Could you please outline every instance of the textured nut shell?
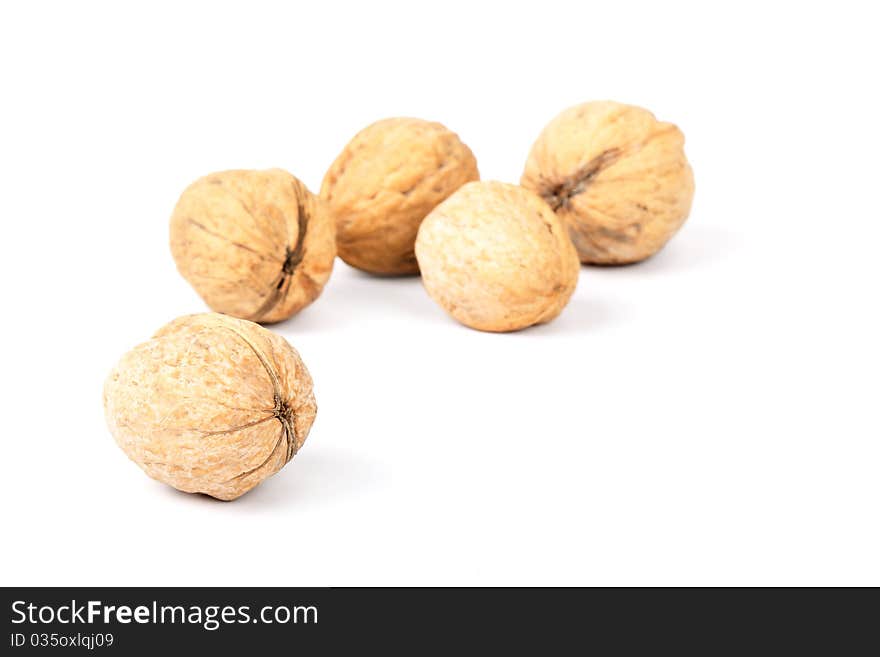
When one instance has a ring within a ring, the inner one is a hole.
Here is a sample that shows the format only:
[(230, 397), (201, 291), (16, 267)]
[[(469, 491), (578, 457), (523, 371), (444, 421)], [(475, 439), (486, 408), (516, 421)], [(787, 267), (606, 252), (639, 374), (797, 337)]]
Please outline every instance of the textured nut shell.
[(321, 190), (321, 197), (327, 202), (336, 221), (338, 253), (350, 265), (373, 273), (386, 274), (418, 273), (418, 267), (414, 254), (414, 244), (420, 223), (433, 208), (466, 182), (480, 179), (476, 161), (470, 149), (443, 125), (412, 118), (393, 118), (374, 123), (356, 135), (337, 158), (326, 173)]
[(154, 337), (125, 354), (107, 378), (104, 389), (104, 402), (107, 424), (117, 443), (149, 476), (185, 492), (201, 492), (226, 501), (237, 498), (282, 468), (304, 443), (317, 412), (311, 378), (299, 355), (284, 339), (251, 322), (211, 313), (178, 318), (159, 330)]
[(510, 331), (549, 321), (556, 317), (567, 303), (576, 286), (580, 265), (574, 248), (558, 218), (542, 199), (522, 187), (491, 181), (468, 183), (431, 212), (420, 227), (415, 247), (423, 282), (430, 296), (458, 321), (473, 328), (488, 331)]
[(198, 180), (184, 191), (173, 212), (170, 228), (170, 246), (178, 269), (212, 310), (250, 320), (268, 323), (286, 319), (316, 299), (330, 275), (335, 255), (334, 224), (326, 208), (296, 177), (280, 169), (261, 171), (228, 171), (215, 173)]
[(675, 125), (658, 121), (648, 110), (608, 101), (586, 103), (567, 109), (547, 125), (531, 149), (520, 184), (542, 196), (561, 217), (583, 262), (598, 264), (622, 264), (640, 261), (659, 251), (682, 225), (689, 214), (694, 191), (693, 174), (684, 154), (684, 136)]

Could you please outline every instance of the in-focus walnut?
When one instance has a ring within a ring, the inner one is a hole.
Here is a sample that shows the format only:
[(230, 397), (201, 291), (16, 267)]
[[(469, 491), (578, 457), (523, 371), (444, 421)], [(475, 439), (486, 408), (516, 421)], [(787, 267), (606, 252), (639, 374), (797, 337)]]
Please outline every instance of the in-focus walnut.
[(458, 321), (470, 327), (486, 331), (511, 331), (550, 321), (558, 315), (567, 303), (576, 286), (580, 266), (576, 252), (562, 224), (549, 206), (534, 193), (518, 186), (491, 181), (467, 183), (432, 211), (420, 226), (415, 248), (423, 282), (430, 296)]
[(694, 191), (693, 174), (683, 151), (684, 135), (675, 125), (658, 121), (648, 110), (609, 101), (585, 103), (565, 110), (546, 126), (531, 149), (521, 181), (523, 186), (540, 194), (564, 221), (582, 262), (594, 264), (624, 264), (640, 261), (658, 252), (683, 224), (689, 213)]
[(308, 305), (319, 295), (330, 275), (335, 255), (334, 224), (324, 204), (291, 174), (279, 169), (261, 171), (237, 170), (215, 173), (198, 180), (183, 192), (172, 215), (170, 229), (171, 250), (179, 271), (212, 310), (248, 320), (269, 323), (284, 320)]
[(107, 424), (120, 448), (151, 477), (186, 492), (199, 492), (224, 500), (236, 499), (282, 468), (293, 457), (305, 441), (317, 412), (310, 375), (298, 353), (282, 338), (252, 322), (212, 313), (180, 317), (160, 329), (151, 339), (125, 354), (106, 380), (103, 394)]
[(476, 161), (470, 149), (452, 132), (440, 124), (413, 118), (391, 118), (372, 124), (356, 135), (337, 158), (326, 173), (321, 190), (321, 197), (327, 202), (336, 221), (338, 254), (345, 262), (360, 269), (379, 274), (409, 274), (419, 272), (413, 246), (420, 223), (433, 208), (466, 182), (480, 179)]

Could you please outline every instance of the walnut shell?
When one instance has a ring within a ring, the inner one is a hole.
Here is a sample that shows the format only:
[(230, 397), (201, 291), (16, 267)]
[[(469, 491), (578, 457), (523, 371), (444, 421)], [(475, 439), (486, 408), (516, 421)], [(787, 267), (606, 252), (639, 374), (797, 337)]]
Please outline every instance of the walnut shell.
[(326, 208), (296, 177), (280, 169), (261, 171), (237, 170), (214, 173), (196, 181), (183, 192), (174, 210), (170, 224), (170, 247), (179, 271), (212, 310), (245, 319), (268, 323), (284, 320), (305, 307), (318, 297), (330, 275), (335, 255), (334, 224)]
[(107, 425), (121, 449), (151, 477), (186, 492), (199, 492), (224, 500), (236, 499), (282, 468), (304, 444), (317, 411), (311, 378), (298, 353), (282, 338), (252, 322), (212, 313), (180, 317), (160, 329), (152, 339), (127, 352), (106, 379), (103, 396)]
[(658, 121), (645, 109), (608, 101), (584, 103), (565, 110), (548, 124), (532, 147), (520, 184), (542, 196), (564, 221), (582, 262), (596, 264), (624, 264), (640, 261), (658, 252), (683, 224), (689, 213), (694, 192), (693, 174), (683, 151), (684, 135), (675, 125)]
[(424, 285), (431, 297), (453, 317), (467, 326), (484, 331), (511, 331), (550, 321), (561, 312), (576, 287), (580, 266), (576, 252), (562, 224), (549, 206), (535, 194), (519, 186), (490, 181), (468, 183), (432, 211), (421, 225), (415, 247)]
[(326, 172), (320, 195), (327, 202), (336, 221), (338, 254), (345, 262), (360, 269), (377, 274), (409, 274), (419, 272), (413, 248), (420, 223), (433, 208), (466, 182), (480, 179), (476, 161), (471, 151), (456, 135), (441, 124), (413, 118), (390, 118), (370, 125), (355, 136)]

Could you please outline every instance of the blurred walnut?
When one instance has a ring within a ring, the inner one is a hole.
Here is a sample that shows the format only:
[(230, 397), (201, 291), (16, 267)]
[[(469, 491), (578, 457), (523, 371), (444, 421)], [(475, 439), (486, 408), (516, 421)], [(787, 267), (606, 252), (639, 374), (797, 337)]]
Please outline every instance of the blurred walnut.
[(104, 408), (109, 429), (122, 450), (151, 477), (186, 492), (201, 492), (226, 501), (237, 498), (282, 468), (292, 458), (305, 441), (317, 412), (310, 375), (297, 352), (282, 338), (254, 323), (213, 313), (180, 317), (159, 330), (153, 338), (125, 354), (104, 384)]
[(419, 224), (432, 209), (466, 182), (479, 179), (476, 161), (471, 151), (457, 136), (442, 125), (412, 118), (391, 118), (372, 124), (356, 135), (332, 164), (325, 176), (320, 195), (328, 203), (336, 221), (338, 251), (341, 258), (352, 266), (377, 274), (397, 274), (418, 273), (418, 267), (414, 254), (414, 245)]
[(212, 310), (250, 320), (269, 323), (286, 319), (312, 302), (320, 293), (330, 275), (335, 254), (334, 226), (326, 207), (295, 177), (279, 168), (262, 171), (237, 170), (215, 173), (196, 181), (184, 191), (173, 212), (170, 229), (171, 251), (179, 270)]
[(605, 101), (587, 103), (567, 109), (547, 125), (531, 149), (521, 183), (543, 197), (564, 221), (582, 262), (597, 264), (622, 264), (640, 261), (656, 253), (674, 235), (688, 216), (694, 191), (693, 174), (683, 151), (684, 136), (676, 126), (658, 121), (646, 109)]
[(420, 227), (415, 249), (424, 284), (430, 296), (458, 321), (473, 328), (488, 331), (510, 331), (549, 321), (556, 317), (567, 303), (577, 283), (579, 264), (576, 252), (559, 220), (548, 205), (533, 193), (521, 187), (498, 182), (473, 182), (465, 185), (431, 212)]

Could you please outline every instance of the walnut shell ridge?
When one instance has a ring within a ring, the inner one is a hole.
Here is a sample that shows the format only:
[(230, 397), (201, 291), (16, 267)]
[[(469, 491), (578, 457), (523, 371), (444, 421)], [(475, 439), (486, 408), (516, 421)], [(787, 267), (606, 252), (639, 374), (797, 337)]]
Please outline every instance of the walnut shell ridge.
[(430, 213), (419, 229), (415, 250), (421, 270), (423, 283), (429, 295), (454, 318), (465, 325), (479, 330), (500, 332), (517, 330), (554, 319), (564, 308), (576, 287), (580, 266), (576, 252), (560, 220), (546, 203), (534, 193), (521, 187), (500, 182), (489, 181), (467, 183)]
[(305, 442), (317, 411), (311, 376), (297, 352), (281, 337), (251, 322), (213, 313), (180, 317), (160, 329), (153, 337), (125, 354), (106, 379), (103, 396), (107, 426), (121, 449), (151, 477), (183, 491), (203, 493), (224, 500), (232, 500), (249, 491), (289, 462)]
[(359, 269), (378, 274), (410, 274), (419, 272), (414, 252), (414, 245), (420, 223), (433, 208), (465, 183), (480, 179), (474, 154), (456, 135), (441, 124), (413, 118), (391, 118), (374, 123), (357, 134), (328, 169), (321, 187), (321, 197), (327, 202), (336, 221), (338, 254), (345, 262)]
[(261, 171), (237, 170), (214, 173), (196, 181), (183, 192), (172, 214), (170, 225), (170, 248), (179, 271), (213, 311), (268, 324), (286, 319), (314, 301), (320, 294), (331, 273), (335, 254), (334, 224), (324, 204), (291, 174), (279, 169)]
[(647, 110), (610, 101), (597, 101), (574, 106), (562, 112), (546, 126), (532, 147), (520, 183), (542, 196), (558, 214), (566, 226), (582, 262), (594, 264), (626, 264), (640, 261), (658, 252), (684, 223), (690, 211), (694, 190), (693, 172), (684, 154), (684, 135), (675, 125), (659, 121)]

